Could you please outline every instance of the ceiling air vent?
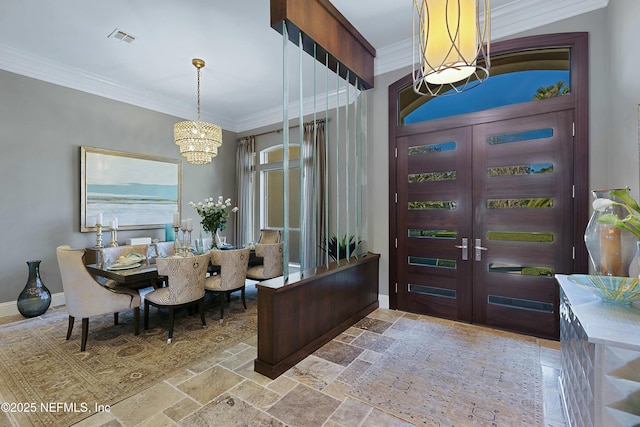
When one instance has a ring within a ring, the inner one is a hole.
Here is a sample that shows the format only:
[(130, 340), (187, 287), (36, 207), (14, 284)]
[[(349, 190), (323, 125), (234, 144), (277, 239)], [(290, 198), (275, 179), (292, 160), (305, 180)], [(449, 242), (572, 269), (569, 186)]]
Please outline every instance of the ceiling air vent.
[(129, 33), (125, 31), (124, 31), (117, 28), (111, 32), (108, 37), (109, 38), (113, 38), (120, 41), (128, 43), (132, 43), (136, 38), (136, 37)]

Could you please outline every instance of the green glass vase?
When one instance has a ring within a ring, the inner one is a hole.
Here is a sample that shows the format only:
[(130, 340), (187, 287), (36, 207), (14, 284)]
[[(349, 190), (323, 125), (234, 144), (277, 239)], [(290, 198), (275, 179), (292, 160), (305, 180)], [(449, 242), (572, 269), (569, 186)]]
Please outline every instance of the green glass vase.
[(17, 302), (17, 306), (20, 313), (26, 317), (36, 317), (46, 312), (51, 303), (51, 294), (40, 278), (39, 267), (41, 260), (27, 261), (29, 272), (29, 276), (26, 284), (19, 296)]

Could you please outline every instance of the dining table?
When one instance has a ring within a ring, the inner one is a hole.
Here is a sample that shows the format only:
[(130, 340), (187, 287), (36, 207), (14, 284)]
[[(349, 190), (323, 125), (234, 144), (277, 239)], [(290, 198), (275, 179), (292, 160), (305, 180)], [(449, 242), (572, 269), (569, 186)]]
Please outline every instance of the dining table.
[(157, 282), (158, 276), (157, 267), (155, 263), (147, 260), (141, 260), (137, 266), (130, 266), (130, 268), (124, 268), (112, 269), (111, 265), (99, 264), (88, 264), (85, 266), (89, 273), (109, 279), (113, 280), (126, 287), (138, 288), (144, 285), (149, 286)]
[[(144, 259), (130, 266), (115, 268), (112, 263), (107, 265), (94, 263), (85, 265), (86, 269), (93, 275), (99, 276), (113, 280), (123, 286), (134, 288), (138, 288), (158, 285), (158, 283), (163, 283), (162, 277), (158, 275), (155, 259)], [(255, 249), (251, 249), (248, 265), (251, 266), (258, 265), (263, 263), (263, 258), (255, 255)], [(221, 271), (219, 265), (210, 264), (208, 270), (208, 274), (217, 274)]]

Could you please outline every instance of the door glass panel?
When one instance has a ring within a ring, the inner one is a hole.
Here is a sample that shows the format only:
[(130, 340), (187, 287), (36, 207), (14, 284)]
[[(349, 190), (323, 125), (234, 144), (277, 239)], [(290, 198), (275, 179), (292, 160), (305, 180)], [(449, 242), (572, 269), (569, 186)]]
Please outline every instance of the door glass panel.
[(507, 241), (530, 242), (542, 242), (549, 243), (554, 241), (554, 235), (551, 233), (529, 232), (514, 232), (492, 231), (488, 231), (487, 236), (489, 240), (500, 241)]
[(544, 174), (553, 172), (553, 163), (545, 163), (543, 164), (537, 164), (525, 165), (511, 166), (493, 167), (487, 168), (488, 176), (492, 177), (505, 176), (528, 175)]
[(415, 174), (408, 174), (408, 182), (411, 183), (434, 182), (441, 181), (456, 180), (456, 171), (448, 171), (444, 172), (438, 172)]
[(553, 313), (553, 304), (536, 301), (506, 297), (494, 295), (488, 295), (488, 303), (491, 304), (510, 307), (514, 308), (538, 311), (550, 313)]
[(517, 208), (536, 209), (553, 208), (553, 198), (528, 198), (526, 199), (487, 199), (487, 207), (490, 209), (510, 209)]
[(456, 298), (456, 291), (454, 290), (434, 287), (421, 285), (408, 284), (408, 289), (410, 293), (415, 293), (433, 296), (454, 299)]
[(516, 265), (512, 264), (496, 263), (489, 263), (488, 268), (490, 272), (503, 273), (513, 274), (517, 274), (529, 276), (544, 276), (553, 277), (554, 273), (552, 268), (544, 267), (537, 267)]
[(419, 95), (414, 92), (411, 84), (398, 92), (398, 124), (403, 125), (457, 115), (464, 114), (528, 102), (534, 102), (571, 93), (570, 48), (559, 48), (544, 48), (527, 50), (491, 56), (491, 78), (472, 90), (459, 93), (454, 96), (440, 96), (434, 97)]
[(457, 239), (457, 232), (454, 230), (439, 230), (417, 229), (408, 229), (408, 237), (413, 238), (426, 238), (449, 239)]
[(408, 154), (409, 156), (448, 151), (452, 151), (456, 149), (456, 144), (455, 140), (450, 142), (440, 143), (436, 144), (410, 147), (408, 149)]
[(456, 260), (452, 260), (435, 258), (429, 258), (415, 257), (409, 256), (408, 261), (409, 265), (425, 266), (441, 268), (455, 269), (457, 266)]
[(456, 209), (456, 201), (423, 201), (421, 202), (417, 201), (412, 202), (408, 202), (408, 210), (426, 210), (443, 209), (452, 210)]
[(549, 138), (553, 136), (553, 128), (547, 128), (545, 129), (539, 129), (507, 134), (498, 135), (494, 135), (487, 138), (487, 142), (489, 145), (493, 145), (531, 140)]

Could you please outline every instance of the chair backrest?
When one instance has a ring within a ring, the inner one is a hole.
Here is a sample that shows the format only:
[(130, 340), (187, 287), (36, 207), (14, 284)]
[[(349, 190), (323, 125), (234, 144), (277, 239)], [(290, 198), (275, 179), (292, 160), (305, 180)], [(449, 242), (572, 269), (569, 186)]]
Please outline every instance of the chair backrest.
[[(169, 242), (157, 242), (155, 245), (157, 249), (157, 253), (156, 256), (162, 258), (174, 255), (175, 253), (175, 242), (171, 241), (167, 241)], [(151, 246), (150, 246), (148, 251), (152, 251)]]
[(156, 261), (158, 274), (163, 275), (168, 277), (168, 304), (179, 304), (191, 302), (203, 297), (205, 292), (204, 288), (207, 270), (210, 258), (209, 253), (187, 257), (159, 258)]
[(60, 271), (64, 294), (66, 307), (69, 314), (74, 317), (82, 318), (103, 313), (106, 308), (104, 302), (112, 298), (112, 292), (100, 285), (86, 269), (83, 258), (85, 253), (85, 249), (72, 249), (68, 246), (59, 246), (56, 250), (57, 259)]
[(147, 258), (147, 254), (149, 249), (149, 245), (146, 244), (142, 245), (132, 245), (113, 247), (106, 247), (101, 249), (99, 254), (100, 260), (97, 262), (105, 265), (109, 265), (117, 262), (118, 258), (134, 253), (140, 254), (145, 259)]
[(256, 256), (263, 257), (264, 273), (265, 278), (272, 278), (280, 276), (283, 274), (283, 243), (277, 243), (263, 244), (257, 243), (255, 247)]
[(281, 234), (280, 230), (260, 229), (260, 235), (258, 243), (264, 244), (275, 243), (281, 243)]
[(246, 277), (250, 252), (248, 247), (243, 249), (227, 250), (210, 250), (212, 264), (221, 266), (220, 290), (225, 290), (236, 289), (242, 287), (246, 281)]

